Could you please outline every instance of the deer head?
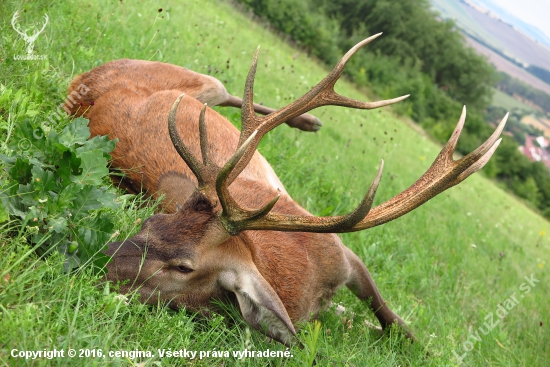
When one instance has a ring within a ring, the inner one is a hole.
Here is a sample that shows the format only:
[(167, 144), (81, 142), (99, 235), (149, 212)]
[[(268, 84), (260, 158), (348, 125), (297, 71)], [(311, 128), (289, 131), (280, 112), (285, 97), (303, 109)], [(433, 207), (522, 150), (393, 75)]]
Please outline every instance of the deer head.
[[(293, 324), (298, 321), (290, 318), (287, 309), (272, 286), (258, 270), (253, 259), (257, 238), (251, 235), (256, 231), (306, 232), (313, 233), (338, 233), (362, 230), (390, 221), (412, 210), (443, 191), (457, 184), (485, 165), (499, 144), (498, 138), (505, 124), (506, 117), (487, 141), (472, 153), (456, 161), (452, 156), (465, 120), (465, 108), (452, 136), (428, 171), (407, 190), (371, 210), (375, 194), (382, 175), (383, 161), (368, 191), (356, 209), (344, 216), (326, 217), (291, 214), (298, 211), (287, 210), (289, 206), (300, 207), (285, 195), (279, 196), (273, 188), (237, 177), (250, 161), (262, 137), (283, 122), (320, 106), (335, 105), (364, 109), (370, 109), (395, 103), (409, 96), (371, 103), (357, 101), (338, 95), (333, 87), (340, 77), (347, 62), (354, 53), (379, 35), (375, 35), (359, 43), (344, 56), (329, 75), (298, 100), (266, 116), (256, 116), (253, 106), (253, 85), (259, 49), (255, 54), (246, 82), (242, 111), (242, 127), (237, 149), (223, 167), (215, 166), (209, 156), (206, 129), (206, 104), (198, 115), (200, 135), (201, 159), (191, 154), (176, 130), (176, 118), (183, 95), (179, 96), (172, 106), (168, 120), (168, 129), (174, 147), (198, 180), (198, 188), (174, 214), (158, 214), (146, 220), (140, 232), (129, 240), (110, 244), (108, 254), (112, 256), (112, 262), (108, 264), (108, 280), (131, 280), (123, 286), (123, 291), (139, 290), (142, 301), (156, 303), (160, 300), (176, 307), (184, 306), (198, 311), (205, 310), (213, 298), (234, 296), (244, 317), (253, 327), (264, 330), (267, 335), (286, 344), (295, 332)], [(247, 208), (237, 202), (234, 193), (241, 195), (258, 196), (256, 208)], [(293, 244), (274, 241), (271, 245), (280, 247), (281, 257), (290, 256)], [(349, 270), (336, 268), (329, 271), (344, 272)], [(296, 269), (297, 275), (306, 269)], [(319, 237), (308, 239), (314, 243)]]
[(29, 55), (33, 53), (34, 47), (34, 43), (39, 35), (43, 32), (49, 20), (47, 13), (44, 16), (45, 21), (41, 29), (34, 32), (31, 36), (27, 35), (26, 30), (25, 32), (21, 31), (17, 22), (19, 17), (19, 13), (17, 10), (12, 17), (11, 24), (14, 30), (23, 38), (27, 45), (27, 54)]

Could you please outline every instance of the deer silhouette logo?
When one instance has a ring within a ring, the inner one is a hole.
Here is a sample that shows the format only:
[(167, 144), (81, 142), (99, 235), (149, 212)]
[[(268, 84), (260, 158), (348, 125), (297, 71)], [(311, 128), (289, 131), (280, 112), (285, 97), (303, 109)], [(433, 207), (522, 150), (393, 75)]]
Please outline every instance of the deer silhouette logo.
[(24, 31), (21, 30), (18, 24), (19, 13), (17, 10), (12, 17), (11, 24), (13, 28), (23, 39), (26, 43), (27, 49), (27, 55), (30, 56), (33, 52), (34, 48), (34, 44), (38, 36), (43, 32), (45, 28), (48, 23), (49, 19), (47, 14), (44, 15), (45, 21), (41, 29), (34, 32), (30, 37), (27, 33), (28, 29)]

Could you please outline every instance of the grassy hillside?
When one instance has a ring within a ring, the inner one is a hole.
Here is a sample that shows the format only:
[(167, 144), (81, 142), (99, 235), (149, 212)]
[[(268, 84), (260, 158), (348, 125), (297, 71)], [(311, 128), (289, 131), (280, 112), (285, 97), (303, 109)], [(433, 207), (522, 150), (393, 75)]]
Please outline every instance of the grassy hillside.
[[(396, 335), (380, 338), (366, 327), (363, 320), (376, 321), (370, 311), (345, 289), (337, 294), (335, 301), (346, 306), (349, 313), (337, 317), (331, 312), (322, 314), (316, 358), (320, 366), (412, 365), (434, 366), (459, 365), (459, 355), (466, 365), (543, 366), (550, 358), (550, 326), (549, 223), (478, 174), (402, 218), (378, 228), (341, 236), (346, 244), (363, 259), (392, 309), (406, 320), (420, 341), (412, 346)], [(328, 71), (223, 1), (182, 1), (160, 6), (154, 1), (127, 2), (91, 0), (84, 3), (72, 1), (58, 3), (10, 1), (0, 9), (2, 36), (0, 50), (0, 83), (27, 96), (37, 114), (33, 118), (56, 129), (46, 118), (65, 98), (65, 88), (73, 76), (109, 60), (123, 57), (167, 61), (218, 77), (232, 94), (242, 95), (245, 76), (258, 43), (262, 46), (255, 87), (255, 101), (278, 108), (298, 97), (325, 76)], [(157, 349), (205, 351), (262, 350), (285, 350), (282, 346), (268, 341), (262, 334), (249, 330), (232, 309), (228, 314), (204, 321), (191, 314), (117, 300), (114, 287), (99, 283), (86, 268), (72, 274), (63, 274), (59, 256), (39, 259), (30, 248), (14, 222), (0, 224), (0, 363), (7, 365), (136, 365), (259, 366), (303, 366), (309, 350), (296, 346), (290, 350), (293, 357), (265, 359), (206, 358), (192, 361), (182, 358), (159, 358)], [(375, 204), (385, 201), (408, 187), (429, 167), (441, 148), (387, 110), (360, 111), (331, 107), (314, 111), (325, 124), (319, 133), (304, 133), (282, 126), (266, 136), (260, 148), (294, 198), (317, 216), (347, 212), (356, 205), (375, 173), (380, 158), (385, 159), (385, 170)], [(96, 357), (25, 360), (11, 358), (11, 350), (56, 349), (150, 350), (157, 356), (150, 358)], [(35, 43), (35, 53), (47, 55), (47, 61), (14, 61), (12, 55), (24, 52), (24, 44), (8, 23), (16, 9), (27, 9), (22, 18), (29, 22), (48, 14), (51, 22)], [(139, 207), (139, 199), (125, 198), (125, 210), (115, 211), (121, 239), (139, 229), (138, 219), (145, 219), (152, 210)], [(369, 98), (344, 80), (336, 86), (342, 95), (365, 100)], [(307, 345), (315, 336), (314, 324), (309, 324), (299, 335), (300, 342)], [(239, 124), (240, 111), (218, 108), (234, 123)], [(6, 99), (15, 107), (1, 114), (17, 118), (15, 94)], [(9, 124), (0, 121), (0, 141), (4, 142)], [(540, 281), (525, 292), (526, 275)], [(500, 307), (508, 305), (510, 310), (501, 321), (496, 314)], [(516, 297), (518, 305), (510, 306), (509, 297)]]

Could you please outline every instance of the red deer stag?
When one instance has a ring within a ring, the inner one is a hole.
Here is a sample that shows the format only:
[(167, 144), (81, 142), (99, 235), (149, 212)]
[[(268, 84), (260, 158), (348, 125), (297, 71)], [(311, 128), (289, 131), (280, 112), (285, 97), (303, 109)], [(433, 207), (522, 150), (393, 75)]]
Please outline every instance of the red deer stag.
[[(151, 193), (162, 192), (167, 203), (164, 213), (155, 215), (144, 221), (140, 233), (124, 241), (109, 244), (107, 252), (113, 259), (108, 265), (107, 278), (112, 281), (129, 280), (121, 288), (125, 293), (137, 289), (143, 302), (157, 303), (159, 299), (175, 308), (184, 307), (206, 313), (212, 299), (223, 299), (228, 296), (236, 301), (246, 321), (272, 338), (286, 344), (292, 340), (297, 323), (308, 319), (329, 304), (337, 289), (345, 285), (370, 307), (384, 328), (395, 323), (407, 330), (405, 323), (386, 304), (363, 262), (344, 245), (335, 233), (358, 231), (388, 222), (412, 210), (482, 168), (496, 150), (506, 117), (487, 141), (473, 152), (457, 161), (453, 160), (453, 153), (465, 120), (464, 111), (452, 136), (427, 172), (408, 189), (375, 208), (371, 207), (382, 172), (383, 161), (370, 188), (358, 207), (348, 215), (332, 217), (314, 217), (291, 199), (269, 165), (256, 150), (261, 137), (277, 126), (319, 106), (334, 105), (363, 109), (371, 109), (395, 103), (407, 97), (369, 103), (349, 99), (334, 92), (334, 87), (351, 55), (379, 35), (375, 35), (359, 43), (346, 53), (329, 75), (298, 100), (266, 116), (256, 116), (253, 101), (253, 86), (258, 54), (257, 50), (247, 78), (242, 107), (242, 128), (240, 132), (226, 119), (202, 103), (201, 96), (208, 95), (208, 99), (218, 101), (220, 85), (206, 77), (169, 65), (128, 60), (108, 63), (76, 78), (69, 91), (83, 83), (94, 92), (94, 103), (85, 113), (93, 135), (104, 134), (119, 140), (113, 153), (113, 165), (126, 170), (131, 190), (144, 189)], [(202, 95), (185, 89), (188, 76), (203, 90)], [(215, 86), (214, 90), (203, 91), (206, 85)]]

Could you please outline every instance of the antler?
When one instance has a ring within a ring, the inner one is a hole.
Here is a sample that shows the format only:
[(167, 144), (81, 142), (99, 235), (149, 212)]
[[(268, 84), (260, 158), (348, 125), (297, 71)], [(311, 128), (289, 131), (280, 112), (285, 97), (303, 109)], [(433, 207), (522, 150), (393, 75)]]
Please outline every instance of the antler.
[(25, 39), (29, 38), (28, 37), (28, 35), (20, 30), (16, 22), (19, 17), (19, 13), (20, 12), (16, 11), (13, 16), (11, 22), (12, 28)]
[(202, 163), (200, 163), (190, 151), (186, 147), (178, 133), (176, 127), (175, 119), (178, 106), (185, 93), (183, 93), (175, 101), (170, 111), (168, 122), (169, 133), (175, 148), (178, 153), (187, 164), (198, 180), (198, 190), (205, 191), (214, 183), (219, 172), (219, 168), (212, 163), (208, 156), (208, 150), (207, 137), (205, 123), (205, 113), (207, 105), (206, 103), (204, 104), (199, 117), (200, 144), (202, 155)]
[[(383, 161), (376, 177), (367, 194), (358, 208), (346, 217), (295, 217), (269, 213), (260, 218), (244, 224), (242, 229), (253, 230), (269, 230), (342, 233), (362, 230), (383, 224), (399, 217), (411, 211), (442, 192), (462, 181), (485, 166), (497, 148), (501, 141), (499, 137), (507, 121), (508, 115), (507, 113), (491, 136), (478, 148), (466, 156), (455, 161), (453, 155), (455, 149), (466, 118), (466, 108), (464, 108), (458, 123), (451, 137), (431, 166), (411, 187), (389, 200), (371, 210), (372, 201), (381, 176)], [(366, 213), (366, 217), (350, 225), (360, 214), (358, 213)]]
[(229, 193), (228, 187), (231, 183), (250, 161), (262, 137), (268, 132), (287, 120), (320, 106), (329, 105), (338, 105), (355, 108), (370, 109), (388, 105), (406, 99), (408, 95), (389, 100), (368, 103), (354, 100), (337, 94), (334, 90), (334, 85), (340, 77), (349, 58), (359, 49), (380, 35), (380, 33), (359, 43), (346, 53), (330, 74), (303, 96), (294, 102), (266, 116), (260, 117), (255, 115), (252, 104), (253, 84), (259, 48), (255, 53), (253, 62), (247, 78), (243, 100), (242, 129), (237, 150), (223, 168), (219, 169), (209, 162), (206, 144), (207, 139), (204, 124), (205, 106), (202, 110), (199, 120), (201, 150), (204, 164), (199, 163), (183, 144), (175, 128), (175, 114), (179, 103), (183, 95), (176, 100), (170, 112), (169, 123), (170, 135), (176, 149), (197, 177), (200, 191), (211, 191), (214, 184), (222, 209), (219, 217), (228, 233), (234, 235), (244, 230), (267, 230), (336, 233), (357, 231), (386, 223), (407, 213), (440, 193), (462, 181), (473, 173), (481, 169), (488, 161), (500, 143), (499, 137), (507, 120), (507, 114), (489, 139), (474, 151), (457, 161), (453, 161), (453, 153), (464, 125), (466, 114), (465, 106), (453, 134), (432, 165), (411, 187), (393, 198), (371, 210), (374, 198), (381, 176), (384, 162), (382, 160), (378, 172), (367, 193), (357, 208), (346, 216), (323, 217), (274, 214), (270, 212), (280, 197), (275, 197), (261, 208), (256, 210), (243, 208), (235, 202)]
[(254, 131), (237, 150), (222, 169), (216, 167), (210, 160), (208, 156), (207, 140), (205, 124), (205, 117), (206, 103), (202, 108), (199, 119), (200, 143), (203, 163), (199, 162), (194, 155), (190, 153), (177, 132), (175, 120), (178, 107), (184, 93), (176, 99), (171, 109), (168, 120), (169, 133), (174, 146), (178, 153), (190, 168), (197, 178), (198, 182), (198, 189), (211, 198), (210, 192), (214, 186), (222, 208), (220, 218), (228, 234), (235, 235), (246, 229), (273, 229), (287, 231), (331, 232), (344, 232), (351, 228), (367, 215), (372, 205), (381, 176), (383, 168), (382, 160), (378, 172), (367, 193), (357, 208), (349, 214), (344, 216), (328, 217), (281, 215), (269, 213), (279, 199), (278, 195), (260, 209), (255, 210), (243, 208), (236, 203), (229, 194), (227, 181), (231, 173), (257, 136), (258, 131)]
[(13, 16), (11, 22), (11, 24), (14, 30), (23, 37), (26, 41), (30, 41), (35, 40), (38, 35), (42, 33), (48, 23), (49, 19), (48, 15), (46, 13), (44, 16), (45, 20), (44, 24), (40, 30), (39, 31), (35, 31), (32, 36), (27, 35), (26, 32), (21, 31), (18, 26), (16, 22), (19, 17), (19, 13), (20, 12), (16, 11)]
[(45, 20), (44, 24), (41, 29), (37, 32), (33, 34), (33, 37), (36, 37), (43, 32), (47, 24), (48, 24), (49, 18), (47, 14), (44, 15)]
[(478, 148), (464, 157), (455, 161), (453, 155), (466, 118), (466, 107), (464, 106), (461, 116), (451, 137), (428, 170), (410, 187), (393, 198), (372, 209), (364, 219), (353, 227), (351, 231), (357, 231), (373, 227), (393, 220), (409, 212), (440, 193), (457, 184), (484, 167), (494, 153), (501, 141), (499, 137), (504, 128), (509, 114), (505, 115), (491, 136)]
[(33, 52), (34, 46), (34, 42), (37, 38), (43, 31), (48, 23), (49, 19), (48, 15), (45, 13), (45, 20), (44, 24), (40, 30), (34, 32), (32, 36), (27, 35), (26, 32), (22, 32), (17, 25), (16, 22), (19, 17), (18, 10), (13, 15), (11, 23), (13, 28), (17, 33), (21, 35), (27, 44), (27, 53), (30, 54)]

